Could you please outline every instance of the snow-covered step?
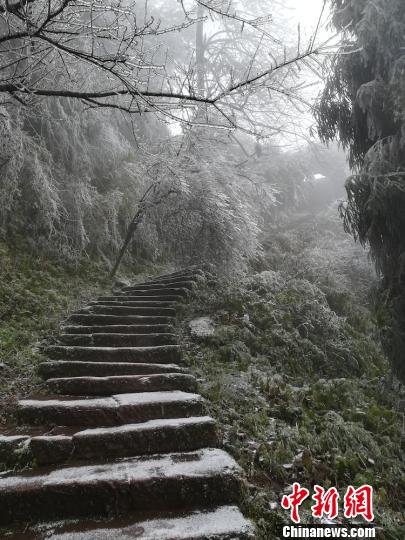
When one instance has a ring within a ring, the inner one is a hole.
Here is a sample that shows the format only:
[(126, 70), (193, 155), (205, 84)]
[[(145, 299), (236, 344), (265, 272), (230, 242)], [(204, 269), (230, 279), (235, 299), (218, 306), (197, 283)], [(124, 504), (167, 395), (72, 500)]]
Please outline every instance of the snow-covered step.
[(163, 275), (152, 277), (146, 280), (146, 283), (151, 282), (159, 281), (160, 282), (170, 281), (172, 280), (187, 281), (191, 280), (194, 281), (202, 279), (205, 277), (205, 273), (199, 269), (194, 271), (181, 271), (176, 273)]
[(172, 308), (176, 306), (176, 302), (164, 300), (142, 300), (142, 297), (135, 297), (138, 300), (129, 300), (134, 297), (127, 297), (123, 296), (121, 297), (109, 297), (115, 299), (105, 300), (100, 300), (92, 301), (88, 303), (89, 306), (98, 305), (118, 306), (135, 307), (163, 307)]
[(147, 392), (170, 391), (179, 390), (187, 392), (195, 392), (197, 388), (196, 378), (191, 375), (178, 373), (170, 373), (168, 374), (132, 375), (126, 375), (102, 377), (81, 377), (59, 378), (48, 379), (47, 384), (50, 391), (57, 394), (86, 396), (87, 395), (100, 396), (139, 392)]
[(188, 280), (195, 281), (205, 278), (205, 273), (200, 270), (196, 270), (192, 271), (181, 271), (169, 274), (165, 274), (160, 276), (152, 277), (144, 283), (149, 283), (158, 282), (160, 283), (169, 282), (173, 280), (182, 281), (190, 281)]
[(171, 325), (173, 322), (173, 317), (159, 316), (147, 316), (125, 315), (118, 316), (116, 315), (73, 313), (75, 314), (70, 315), (66, 322), (68, 324), (93, 325), (153, 325), (158, 324)]
[(95, 459), (103, 457), (126, 457), (145, 454), (192, 451), (204, 447), (215, 447), (218, 443), (215, 421), (209, 417), (191, 417), (189, 418), (151, 420), (143, 423), (126, 425), (117, 427), (90, 429), (76, 433), (73, 437), (74, 455), (81, 459)]
[(52, 361), (41, 363), (38, 368), (39, 374), (43, 379), (73, 377), (102, 377), (120, 375), (137, 375), (166, 373), (185, 373), (186, 369), (176, 364), (133, 363), (125, 362), (93, 362), (71, 361)]
[(135, 292), (138, 290), (152, 290), (150, 289), (159, 290), (166, 290), (172, 288), (178, 288), (191, 290), (195, 287), (196, 283), (195, 281), (186, 281), (174, 280), (167, 283), (156, 282), (146, 283), (124, 287), (122, 290), (126, 292)]
[(134, 295), (125, 295), (122, 293), (118, 293), (113, 296), (102, 296), (97, 298), (97, 301), (101, 302), (106, 301), (119, 301), (142, 302), (158, 302), (167, 303), (167, 305), (174, 305), (179, 302), (181, 302), (185, 299), (181, 296), (161, 296), (163, 297), (155, 296), (136, 296), (136, 292)]
[(212, 448), (218, 444), (215, 421), (205, 415), (205, 400), (195, 393), (196, 379), (180, 366), (181, 352), (173, 332), (177, 301), (185, 299), (205, 274), (191, 268), (139, 284), (100, 298), (65, 321), (59, 344), (45, 349), (51, 359), (38, 368), (53, 396), (18, 402), (17, 413), (27, 431), (25, 436), (7, 437), (0, 449), (19, 455), (23, 451), (25, 462), (47, 467), (16, 474), (6, 474), (0, 478), (0, 523), (58, 521), (28, 529), (33, 538), (53, 538), (57, 540), (102, 540), (136, 538), (155, 540), (245, 540), (254, 538), (253, 529), (233, 504), (238, 501), (241, 491), (241, 470), (228, 454)]
[[(160, 284), (164, 285), (173, 286), (179, 283), (184, 282), (192, 282), (197, 285), (205, 281), (206, 277), (204, 274), (185, 274), (169, 277), (155, 278), (150, 280), (144, 283), (151, 284)], [(142, 285), (142, 283), (139, 284)]]
[(146, 347), (106, 347), (60, 346), (56, 345), (47, 347), (43, 350), (50, 358), (57, 359), (83, 361), (108, 362), (130, 362), (134, 363), (139, 362), (144, 363), (148, 362), (157, 363), (175, 363), (181, 361), (181, 347), (178, 345), (166, 345)]
[(237, 502), (240, 498), (241, 486), (241, 470), (234, 460), (226, 453), (217, 449), (205, 449), (194, 452), (169, 454), (156, 456), (126, 459), (111, 463), (103, 463), (86, 466), (66, 467), (36, 475), (28, 474), (11, 475), (0, 479), (0, 524), (5, 525), (17, 521), (25, 521), (96, 517), (114, 517), (144, 510), (164, 510), (225, 505)]
[(58, 341), (66, 345), (77, 346), (93, 346), (126, 347), (140, 347), (176, 344), (177, 340), (177, 336), (172, 333), (153, 333), (141, 334), (115, 333), (110, 332), (106, 333), (72, 334), (73, 333), (62, 334), (58, 336)]
[(174, 277), (183, 276), (197, 275), (199, 274), (204, 275), (204, 273), (200, 268), (194, 267), (193, 268), (189, 267), (190, 268), (185, 268), (156, 276), (149, 277), (148, 280), (163, 279), (169, 279)]
[(173, 452), (187, 452), (207, 447), (215, 447), (218, 443), (215, 421), (209, 417), (193, 417), (176, 419), (158, 419), (136, 424), (128, 424), (116, 427), (88, 429), (68, 435), (0, 436), (0, 456), (3, 462), (11, 466), (21, 461), (22, 453), (28, 462), (34, 462), (38, 465), (54, 465), (73, 461), (77, 462), (85, 460), (108, 459)]
[(49, 540), (129, 540), (133, 539), (142, 540), (254, 540), (255, 532), (251, 523), (243, 517), (237, 506), (224, 506), (213, 509), (202, 509), (173, 515), (169, 517), (158, 517), (144, 521), (140, 521), (118, 526), (114, 522), (101, 524), (79, 531), (76, 525), (73, 531), (69, 532), (69, 528), (65, 528), (65, 532), (55, 532)]
[(67, 462), (100, 459), (109, 459), (172, 452), (186, 452), (206, 447), (215, 447), (218, 443), (216, 424), (211, 417), (192, 417), (188, 418), (150, 420), (144, 423), (128, 424), (116, 427), (111, 427), (88, 429), (71, 434), (71, 428), (65, 428), (65, 434), (53, 435), (0, 435), (0, 460), (11, 468), (18, 464), (22, 464), (22, 455), (25, 463), (35, 462), (36, 466), (61, 464)]
[(78, 313), (89, 314), (93, 314), (114, 315), (118, 316), (127, 315), (134, 316), (138, 315), (143, 316), (158, 316), (175, 317), (177, 311), (173, 308), (163, 307), (142, 307), (119, 305), (114, 305), (97, 304), (93, 305), (90, 305), (79, 310)]
[(189, 274), (189, 275), (184, 274), (170, 277), (162, 278), (152, 278), (146, 281), (131, 284), (124, 287), (120, 290), (130, 289), (136, 287), (159, 285), (159, 288), (164, 286), (169, 287), (175, 287), (180, 283), (186, 283), (191, 282), (196, 283), (202, 277)]
[(66, 334), (84, 334), (105, 333), (128, 334), (145, 334), (168, 333), (173, 333), (173, 326), (169, 325), (159, 324), (151, 325), (111, 325), (97, 326), (69, 325), (61, 327), (61, 331)]
[(177, 287), (182, 288), (193, 289), (197, 285), (197, 281), (194, 278), (182, 277), (177, 278), (176, 277), (163, 281), (159, 280), (155, 280), (143, 283), (131, 285), (122, 289), (125, 290), (136, 290), (136, 288), (170, 288)]
[[(187, 284), (186, 288), (192, 289), (197, 286), (198, 282), (202, 278), (193, 276), (181, 276), (163, 280), (156, 279), (145, 283), (137, 284), (130, 287), (148, 285), (152, 286), (155, 285), (170, 287), (183, 287), (185, 282)], [(194, 284), (191, 287), (190, 284)]]
[(17, 412), (20, 422), (30, 424), (95, 427), (116, 426), (128, 423), (136, 423), (159, 418), (176, 418), (198, 416), (204, 413), (204, 400), (200, 395), (178, 391), (169, 392), (154, 392), (123, 394), (103, 398), (75, 399), (19, 400), (17, 407)]
[(146, 289), (141, 287), (136, 289), (131, 288), (127, 289), (122, 289), (122, 295), (135, 296), (161, 297), (170, 296), (177, 296), (184, 297), (188, 296), (190, 292), (189, 289), (176, 287), (158, 288), (155, 287)]

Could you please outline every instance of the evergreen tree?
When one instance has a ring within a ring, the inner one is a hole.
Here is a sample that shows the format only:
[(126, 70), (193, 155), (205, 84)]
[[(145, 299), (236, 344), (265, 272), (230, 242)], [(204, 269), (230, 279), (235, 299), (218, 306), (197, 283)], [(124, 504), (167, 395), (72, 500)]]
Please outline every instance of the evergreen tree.
[(378, 270), (383, 277), (380, 304), (379, 312), (387, 314), (382, 320), (384, 331), (384, 341), (395, 370), (401, 379), (405, 380), (405, 140), (405, 2), (401, 0), (331, 0), (333, 12), (333, 25), (344, 35), (343, 48), (332, 60), (331, 71), (321, 98), (317, 115), (320, 136), (326, 143), (337, 138), (348, 152), (353, 174), (346, 182), (348, 201), (341, 209), (346, 229), (364, 245), (369, 245)]

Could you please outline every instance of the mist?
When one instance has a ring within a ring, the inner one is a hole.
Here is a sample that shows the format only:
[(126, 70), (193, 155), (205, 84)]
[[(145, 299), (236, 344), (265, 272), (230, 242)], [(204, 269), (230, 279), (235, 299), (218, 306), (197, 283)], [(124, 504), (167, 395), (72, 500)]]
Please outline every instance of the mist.
[[(14, 0), (0, 4), (0, 502), (5, 518), (0, 517), (0, 536), (13, 538), (104, 539), (138, 536), (145, 539), (284, 538), (283, 526), (298, 524), (295, 508), (306, 526), (363, 527), (389, 540), (402, 537), (404, 518), (403, 408), (405, 371), (404, 348), (403, 238), (405, 9), (401, 0), (139, 0)], [(349, 516), (350, 486), (374, 488), (374, 505)], [(319, 487), (332, 500), (320, 514), (311, 507)], [(308, 499), (299, 509), (298, 493)]]

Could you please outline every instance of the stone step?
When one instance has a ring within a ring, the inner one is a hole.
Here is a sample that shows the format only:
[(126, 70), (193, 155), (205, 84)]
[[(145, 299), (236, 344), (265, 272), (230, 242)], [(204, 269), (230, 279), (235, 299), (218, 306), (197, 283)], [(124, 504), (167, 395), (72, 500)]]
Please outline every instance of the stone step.
[[(197, 280), (202, 278), (196, 278), (193, 276), (187, 276), (181, 277), (176, 278), (176, 277), (170, 279), (162, 280), (158, 280), (158, 279), (132, 285), (127, 286), (131, 288), (136, 287), (143, 287), (144, 285), (153, 286), (158, 286), (159, 288), (164, 287), (181, 287), (185, 286), (185, 287), (190, 289), (194, 288), (197, 284)], [(188, 284), (186, 286), (182, 284)]]
[(217, 429), (215, 421), (209, 417), (193, 417), (189, 418), (151, 420), (143, 423), (133, 424), (127, 424), (117, 427), (88, 429), (71, 434), (55, 435), (20, 435), (0, 436), (0, 461), (12, 467), (21, 462), (22, 454), (28, 463), (34, 463), (38, 466), (53, 465), (75, 461), (102, 459), (109, 460), (117, 458), (172, 452), (186, 452), (206, 447), (215, 447), (218, 443)]
[(122, 304), (114, 305), (96, 304), (87, 306), (79, 310), (78, 313), (85, 314), (94, 314), (113, 315), (117, 316), (126, 315), (134, 316), (138, 315), (143, 316), (157, 316), (176, 317), (176, 309), (165, 307), (148, 307), (126, 306)]
[(117, 517), (131, 512), (154, 509), (155, 511), (188, 508), (215, 506), (236, 503), (241, 497), (241, 470), (234, 460), (226, 453), (217, 449), (203, 449), (189, 453), (181, 453), (126, 459), (113, 463), (104, 463), (86, 466), (66, 467), (36, 475), (28, 474), (11, 475), (0, 479), (0, 524), (5, 525), (17, 521), (56, 520), (74, 518), (103, 517)]
[[(172, 325), (175, 321), (175, 302), (185, 298), (204, 274), (191, 267), (98, 299), (71, 316), (60, 337), (61, 343), (44, 349), (52, 360), (41, 364), (39, 370), (52, 394), (48, 397), (18, 401), (17, 417), (26, 431), (26, 435), (0, 437), (0, 453), (10, 451), (21, 465), (19, 454), (24, 451), (24, 464), (47, 467), (15, 474), (9, 472), (0, 476), (0, 525), (14, 526), (21, 538), (65, 540), (102, 540), (136, 538), (147, 540), (252, 540), (255, 536), (251, 524), (245, 520), (236, 506), (229, 506), (239, 501), (242, 493), (241, 469), (228, 454), (212, 447), (218, 444), (215, 421), (205, 415), (205, 400), (196, 393), (197, 380), (175, 362), (181, 361), (181, 349), (177, 344)], [(39, 523), (23, 529), (21, 523)], [(54, 521), (46, 525), (43, 520)]]
[(130, 307), (172, 307), (176, 305), (177, 301), (161, 300), (144, 300), (141, 298), (147, 298), (149, 297), (144, 297), (112, 296), (109, 297), (100, 297), (95, 301), (89, 302), (88, 306), (89, 305), (107, 305), (118, 306), (122, 305)]
[(128, 292), (135, 292), (139, 290), (169, 290), (175, 288), (185, 289), (190, 290), (194, 288), (197, 282), (191, 281), (184, 281), (176, 280), (166, 283), (156, 282), (152, 282), (134, 285), (123, 287), (121, 291)]
[(88, 346), (131, 347), (139, 347), (176, 344), (177, 340), (177, 336), (172, 333), (149, 333), (145, 334), (111, 333), (94, 333), (85, 334), (81, 333), (77, 334), (67, 333), (69, 334), (62, 334), (58, 337), (58, 341), (66, 345), (79, 346)]
[(186, 281), (195, 277), (205, 277), (205, 273), (200, 269), (188, 270), (182, 270), (167, 274), (164, 274), (150, 278), (147, 282), (154, 281), (163, 281), (175, 279), (184, 278)]
[(146, 288), (148, 289), (140, 288), (135, 289), (131, 288), (127, 289), (126, 290), (122, 289), (122, 295), (135, 296), (162, 297), (167, 296), (171, 297), (174, 296), (187, 297), (190, 293), (189, 289), (183, 288), (177, 288), (172, 287), (168, 288), (153, 288)]
[(103, 377), (80, 377), (58, 378), (48, 379), (47, 384), (50, 391), (58, 394), (88, 396), (99, 396), (139, 392), (146, 392), (169, 391), (179, 390), (187, 392), (195, 392), (197, 388), (196, 378), (188, 374), (182, 374), (170, 373), (168, 374), (132, 375), (126, 375)]
[(137, 424), (132, 424), (110, 428), (102, 428), (90, 429), (76, 433), (72, 438), (76, 456), (81, 459), (96, 459), (104, 457), (129, 457), (137, 455), (173, 452), (182, 452), (195, 450), (205, 447), (213, 447), (218, 444), (216, 424), (212, 418), (207, 417), (197, 417), (173, 419), (159, 419)]
[(204, 447), (212, 447), (218, 444), (216, 425), (215, 421), (209, 417), (193, 417), (189, 418), (152, 420), (142, 423), (106, 428), (95, 428), (77, 432), (69, 436), (48, 435), (26, 438), (24, 442), (26, 450), (37, 465), (53, 465), (63, 463), (67, 461), (77, 461), (103, 459), (108, 460), (119, 458), (173, 452), (186, 452), (200, 449)]
[(137, 296), (136, 293), (133, 295), (126, 293), (117, 293), (112, 296), (106, 296), (98, 297), (98, 301), (121, 301), (142, 302), (144, 301), (149, 302), (167, 302), (172, 305), (183, 301), (185, 296), (174, 295), (158, 296), (160, 295), (152, 296)]
[(237, 506), (222, 506), (212, 509), (203, 509), (163, 516), (158, 516), (146, 520), (116, 524), (114, 521), (100, 524), (90, 525), (81, 530), (77, 530), (77, 524), (71, 530), (68, 526), (61, 532), (56, 532), (48, 539), (53, 540), (129, 540), (133, 539), (142, 540), (254, 540), (255, 532), (251, 523), (244, 518)]
[(173, 333), (173, 326), (169, 325), (157, 324), (155, 325), (125, 325), (85, 326), (78, 326), (70, 325), (61, 327), (61, 331), (65, 334), (92, 334), (99, 333), (103, 334), (107, 333), (120, 334), (156, 334)]
[(129, 423), (136, 423), (159, 418), (177, 418), (203, 415), (205, 401), (200, 395), (178, 391), (171, 392), (155, 392), (122, 394), (109, 397), (94, 399), (75, 399), (19, 400), (17, 407), (17, 414), (21, 423), (47, 425), (99, 427), (123, 425)]
[(70, 361), (53, 361), (41, 363), (38, 368), (38, 373), (43, 379), (73, 377), (100, 377), (124, 375), (137, 375), (167, 373), (186, 373), (185, 369), (175, 364), (134, 363), (124, 362), (92, 362)]
[(178, 345), (166, 345), (147, 347), (100, 347), (64, 346), (53, 345), (45, 348), (44, 351), (52, 360), (56, 360), (60, 359), (64, 360), (104, 362), (130, 362), (135, 363), (139, 362), (144, 363), (150, 362), (155, 363), (176, 363), (181, 361), (181, 347)]
[(156, 316), (136, 316), (132, 315), (120, 316), (113, 315), (93, 314), (74, 313), (67, 319), (66, 323), (71, 324), (75, 324), (103, 326), (108, 325), (153, 325), (157, 324), (170, 325), (175, 321), (172, 317)]

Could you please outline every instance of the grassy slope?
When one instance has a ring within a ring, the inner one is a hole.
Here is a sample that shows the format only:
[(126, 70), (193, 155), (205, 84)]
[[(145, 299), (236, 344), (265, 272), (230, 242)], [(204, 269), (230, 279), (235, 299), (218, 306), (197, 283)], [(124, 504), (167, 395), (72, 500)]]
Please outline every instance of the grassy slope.
[[(200, 315), (210, 315), (216, 323), (215, 336), (201, 340), (190, 340), (189, 364), (202, 380), (202, 391), (211, 401), (211, 413), (218, 418), (222, 427), (226, 447), (246, 469), (250, 485), (245, 500), (247, 513), (256, 521), (263, 539), (273, 538), (278, 525), (289, 517), (279, 504), (280, 497), (295, 480), (309, 487), (316, 482), (326, 487), (336, 485), (343, 492), (349, 484), (371, 483), (376, 489), (376, 512), (383, 531), (379, 538), (396, 540), (405, 536), (401, 526), (404, 522), (405, 478), (403, 443), (403, 416), (397, 411), (398, 396), (388, 390), (386, 382), (388, 367), (378, 345), (375, 323), (364, 304), (365, 290), (374, 277), (364, 257), (341, 232), (339, 225), (326, 218), (301, 222), (286, 233), (272, 232), (267, 239), (268, 254), (260, 263), (260, 273), (232, 283), (220, 282), (204, 291), (189, 308), (188, 319)], [(309, 520), (308, 506), (303, 511), (305, 523)]]
[[(4, 244), (0, 244), (0, 364), (5, 364), (0, 369), (0, 431), (13, 422), (13, 406), (17, 398), (31, 394), (37, 390), (41, 382), (35, 375), (35, 367), (42, 358), (38, 350), (38, 343), (43, 339), (57, 333), (60, 321), (67, 317), (76, 308), (105, 291), (111, 291), (111, 285), (108, 279), (106, 267), (87, 260), (77, 264), (68, 264), (26, 254), (20, 248), (15, 254)], [(132, 276), (129, 271), (120, 278), (141, 279), (146, 272), (153, 273), (159, 269), (143, 267), (132, 268)]]

